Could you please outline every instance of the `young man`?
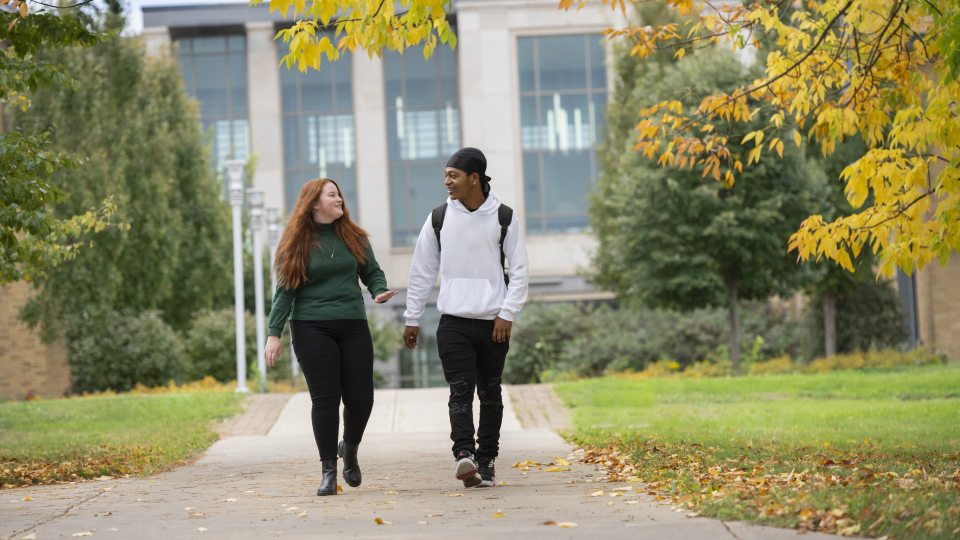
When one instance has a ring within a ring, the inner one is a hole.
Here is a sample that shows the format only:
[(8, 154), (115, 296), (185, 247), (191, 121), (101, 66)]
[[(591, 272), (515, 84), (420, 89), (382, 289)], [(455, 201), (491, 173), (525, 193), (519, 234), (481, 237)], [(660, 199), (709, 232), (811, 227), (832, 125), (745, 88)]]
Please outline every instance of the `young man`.
[[(417, 241), (410, 272), (405, 316), (404, 345), (412, 350), (417, 344), (419, 321), (439, 273), (440, 285), (437, 307), (441, 314), (437, 335), (439, 354), (450, 393), (448, 405), (456, 476), (466, 487), (495, 485), (494, 461), (498, 454), (503, 410), (501, 378), (514, 319), (527, 297), (527, 258), (516, 213), (507, 208), (490, 189), (484, 154), (475, 148), (462, 148), (450, 158), (445, 169), (444, 184), (449, 196), (445, 206), (439, 207), (427, 217)], [(480, 417), (475, 439), (472, 405), (475, 389), (480, 399)]]

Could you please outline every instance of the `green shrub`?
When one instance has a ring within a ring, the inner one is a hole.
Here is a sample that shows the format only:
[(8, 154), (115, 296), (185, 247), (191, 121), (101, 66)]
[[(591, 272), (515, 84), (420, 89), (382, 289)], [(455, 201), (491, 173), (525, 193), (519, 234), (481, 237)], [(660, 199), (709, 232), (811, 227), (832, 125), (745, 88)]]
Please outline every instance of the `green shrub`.
[(158, 311), (147, 311), (136, 315), (112, 313), (103, 316), (97, 325), (90, 325), (86, 333), (69, 341), (69, 359), (74, 390), (80, 392), (100, 391), (104, 390), (127, 391), (139, 383), (146, 386), (161, 386), (172, 380), (178, 382), (185, 378), (188, 363), (179, 336), (162, 319)]
[[(726, 309), (700, 309), (685, 313), (673, 311), (617, 308), (608, 305), (534, 304), (525, 310), (515, 324), (510, 353), (504, 373), (504, 380), (511, 383), (541, 382), (548, 370), (550, 380), (566, 377), (586, 377), (597, 376), (609, 371), (642, 371), (651, 363), (665, 358), (678, 364), (678, 370), (704, 360), (729, 362), (726, 352), (728, 326)], [(804, 334), (783, 310), (764, 303), (744, 304), (742, 318), (743, 338), (741, 346), (747, 361), (751, 362), (795, 352), (800, 348)]]
[[(236, 349), (235, 312), (233, 308), (219, 310), (207, 310), (199, 312), (192, 320), (185, 333), (184, 343), (190, 362), (188, 373), (188, 380), (198, 380), (210, 375), (222, 383), (236, 380)], [(256, 366), (257, 356), (255, 319), (251, 314), (245, 313), (246, 360)], [(254, 375), (255, 370), (247, 370), (250, 376)]]
[[(907, 332), (898, 296), (888, 282), (871, 282), (860, 284), (849, 292), (838, 297), (836, 304), (836, 344), (838, 353), (846, 353), (893, 348), (903, 345), (907, 338)], [(811, 305), (807, 315), (810, 337), (808, 343), (811, 348), (805, 353), (794, 357), (815, 358), (824, 354), (824, 329), (822, 300), (818, 297)]]

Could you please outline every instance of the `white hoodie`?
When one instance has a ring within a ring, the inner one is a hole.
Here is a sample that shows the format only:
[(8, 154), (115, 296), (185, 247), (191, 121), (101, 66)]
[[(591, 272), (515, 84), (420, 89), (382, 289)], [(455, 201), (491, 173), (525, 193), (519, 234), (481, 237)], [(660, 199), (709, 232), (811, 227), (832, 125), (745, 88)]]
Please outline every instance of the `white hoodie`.
[(498, 317), (512, 322), (527, 298), (528, 270), (526, 250), (520, 235), (519, 221), (515, 210), (504, 241), (504, 250), (509, 270), (509, 288), (505, 285), (500, 260), (499, 240), (501, 231), (498, 215), (500, 200), (491, 189), (484, 204), (472, 212), (466, 209), (460, 201), (448, 199), (441, 235), (442, 251), (438, 248), (430, 214), (428, 215), (417, 240), (409, 276), (405, 317), (407, 326), (418, 326), (428, 297), (435, 283), (439, 271), (440, 288), (437, 306), (440, 313), (459, 317), (488, 320)]

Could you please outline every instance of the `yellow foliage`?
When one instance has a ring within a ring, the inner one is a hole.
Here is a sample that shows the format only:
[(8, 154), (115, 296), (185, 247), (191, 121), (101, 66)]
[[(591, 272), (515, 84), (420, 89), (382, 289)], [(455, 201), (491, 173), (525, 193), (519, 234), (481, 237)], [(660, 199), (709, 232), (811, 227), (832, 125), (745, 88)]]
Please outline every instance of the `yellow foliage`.
[[(865, 154), (842, 172), (846, 197), (858, 212), (828, 222), (815, 215), (805, 220), (791, 238), (788, 247), (803, 260), (831, 259), (852, 272), (851, 254), (859, 254), (866, 246), (879, 257), (882, 272), (889, 275), (897, 266), (909, 273), (933, 260), (945, 261), (951, 252), (960, 250), (960, 157), (960, 81), (954, 78), (947, 63), (957, 44), (939, 36), (956, 35), (960, 4), (954, 0), (926, 0), (915, 5), (901, 0), (811, 0), (800, 10), (795, 3), (752, 0), (742, 3), (695, 3), (691, 0), (661, 0), (682, 14), (692, 14), (683, 25), (639, 26), (605, 31), (608, 38), (629, 40), (632, 54), (644, 58), (659, 50), (671, 50), (680, 62), (687, 51), (726, 40), (734, 49), (744, 48), (743, 34), (750, 33), (755, 47), (768, 47), (756, 56), (766, 62), (764, 76), (730, 93), (705, 96), (697, 109), (658, 117), (658, 107), (640, 112), (635, 149), (664, 167), (698, 167), (718, 181), (731, 184), (742, 171), (735, 163), (751, 167), (771, 157), (761, 149), (766, 131), (771, 139), (767, 149), (782, 159), (784, 134), (800, 147), (806, 137), (828, 156), (846, 138), (860, 135), (869, 147)], [(761, 108), (769, 111), (769, 125), (737, 137), (742, 145), (754, 141), (753, 147), (733, 152), (717, 139), (707, 140), (716, 122), (747, 123)], [(678, 137), (689, 141), (682, 160), (668, 142)], [(718, 164), (710, 160), (722, 155), (730, 172), (721, 176)]]
[[(282, 39), (289, 51), (280, 61), (289, 69), (295, 65), (301, 72), (310, 69), (319, 70), (324, 59), (328, 62), (335, 62), (343, 51), (365, 50), (369, 55), (381, 55), (384, 49), (403, 52), (409, 47), (423, 44), (423, 57), (428, 58), (440, 42), (454, 49), (456, 45), (456, 37), (447, 19), (446, 12), (451, 0), (410, 0), (401, 3), (406, 9), (397, 14), (394, 3), (377, 0), (269, 0), (270, 12), (278, 12), (285, 18), (291, 18), (295, 21), (292, 27), (279, 31), (275, 39)], [(251, 0), (251, 5), (260, 5), (264, 0)]]

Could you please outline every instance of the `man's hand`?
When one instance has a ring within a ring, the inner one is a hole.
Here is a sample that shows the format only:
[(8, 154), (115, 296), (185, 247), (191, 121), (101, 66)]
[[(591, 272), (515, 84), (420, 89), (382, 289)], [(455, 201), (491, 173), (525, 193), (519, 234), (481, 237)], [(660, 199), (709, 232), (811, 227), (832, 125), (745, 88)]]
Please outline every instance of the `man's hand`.
[(411, 349), (416, 348), (419, 331), (419, 326), (405, 326), (403, 336), (403, 344), (406, 348)]
[(493, 336), (492, 337), (493, 341), (497, 343), (503, 343), (509, 341), (512, 329), (512, 322), (501, 318), (497, 317), (494, 322)]

